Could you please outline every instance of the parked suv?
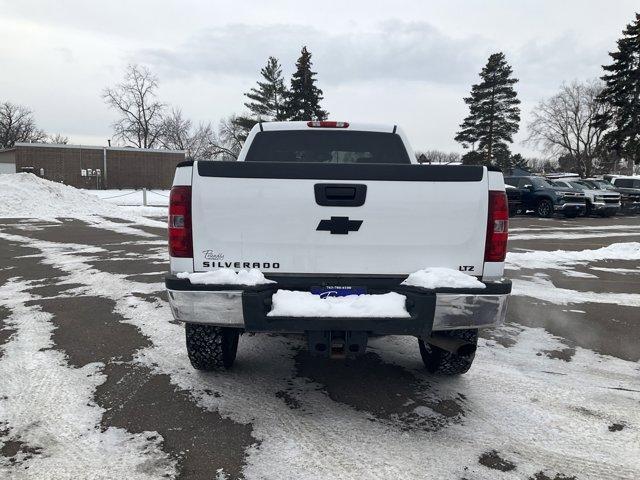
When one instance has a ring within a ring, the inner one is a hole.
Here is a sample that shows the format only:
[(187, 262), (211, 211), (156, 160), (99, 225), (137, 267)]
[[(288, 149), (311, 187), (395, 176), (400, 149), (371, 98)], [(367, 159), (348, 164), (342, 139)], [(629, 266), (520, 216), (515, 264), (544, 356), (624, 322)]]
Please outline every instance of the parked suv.
[(640, 213), (640, 177), (613, 177), (610, 181), (615, 189), (622, 195), (622, 203), (621, 212), (629, 214), (636, 213)]
[(560, 186), (564, 186), (574, 188), (584, 192), (586, 199), (586, 215), (594, 214), (594, 213), (603, 217), (609, 217), (614, 215), (619, 211), (621, 195), (613, 190), (602, 189), (594, 183), (576, 178), (563, 178), (554, 180), (554, 183)]
[(586, 208), (585, 197), (584, 193), (573, 188), (555, 186), (548, 180), (542, 177), (534, 176), (517, 176), (513, 177), (505, 177), (505, 183), (518, 188), (521, 192), (522, 210), (533, 210), (539, 216), (545, 218), (549, 218), (556, 212), (560, 212), (569, 218), (573, 218), (584, 212)]

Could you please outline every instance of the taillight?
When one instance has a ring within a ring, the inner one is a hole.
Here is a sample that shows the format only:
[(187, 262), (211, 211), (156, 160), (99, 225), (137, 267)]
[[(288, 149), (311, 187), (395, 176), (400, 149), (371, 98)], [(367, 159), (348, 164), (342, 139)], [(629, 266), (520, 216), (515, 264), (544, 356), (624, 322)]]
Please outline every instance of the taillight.
[(321, 128), (349, 128), (349, 122), (325, 121), (310, 121), (306, 123), (308, 127)]
[(489, 191), (488, 217), (485, 252), (485, 262), (504, 262), (507, 248), (508, 234), (508, 223), (509, 219), (507, 195), (502, 191)]
[(191, 228), (191, 186), (176, 186), (171, 189), (170, 198), (168, 223), (169, 239), (169, 251), (171, 257), (193, 257), (192, 229)]

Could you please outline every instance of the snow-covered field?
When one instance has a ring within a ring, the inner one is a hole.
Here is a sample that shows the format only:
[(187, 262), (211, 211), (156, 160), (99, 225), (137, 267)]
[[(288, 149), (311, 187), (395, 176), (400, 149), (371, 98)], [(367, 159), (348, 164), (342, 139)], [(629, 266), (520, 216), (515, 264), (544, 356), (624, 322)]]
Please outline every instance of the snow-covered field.
[[(435, 377), (424, 372), (415, 339), (402, 337), (373, 338), (369, 355), (347, 365), (308, 358), (302, 338), (247, 334), (241, 338), (237, 366), (225, 375), (194, 372), (185, 356), (183, 327), (173, 322), (164, 296), (161, 272), (167, 267), (163, 221), (98, 200), (96, 216), (76, 204), (91, 201), (65, 189), (49, 191), (40, 184), (37, 200), (0, 204), (0, 392), (0, 478), (87, 478), (122, 479), (183, 478), (314, 479), (320, 478), (369, 479), (633, 479), (640, 478), (640, 325), (640, 219), (591, 219), (593, 226), (573, 222), (514, 221), (514, 230), (527, 238), (514, 241), (507, 262), (515, 290), (505, 326), (488, 332), (480, 342), (476, 360), (469, 374), (453, 379)], [(598, 232), (625, 233), (621, 237), (564, 238)], [(531, 238), (556, 232), (557, 240)], [(55, 219), (64, 212), (74, 220)]]

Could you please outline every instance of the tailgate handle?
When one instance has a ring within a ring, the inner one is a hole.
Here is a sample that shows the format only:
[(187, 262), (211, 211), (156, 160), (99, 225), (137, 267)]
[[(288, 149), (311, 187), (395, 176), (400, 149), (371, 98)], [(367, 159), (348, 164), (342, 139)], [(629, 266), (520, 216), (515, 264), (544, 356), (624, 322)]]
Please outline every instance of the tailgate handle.
[(362, 206), (365, 202), (366, 197), (367, 185), (363, 184), (329, 184), (323, 183), (314, 185), (315, 198), (318, 205), (325, 206), (348, 206), (355, 207)]

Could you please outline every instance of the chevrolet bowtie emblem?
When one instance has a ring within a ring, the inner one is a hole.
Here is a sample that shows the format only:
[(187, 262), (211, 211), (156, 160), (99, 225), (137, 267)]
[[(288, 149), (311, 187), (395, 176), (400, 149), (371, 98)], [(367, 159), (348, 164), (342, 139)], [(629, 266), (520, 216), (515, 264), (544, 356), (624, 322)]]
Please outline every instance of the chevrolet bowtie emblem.
[(328, 231), (332, 234), (347, 234), (351, 231), (358, 231), (363, 221), (361, 220), (350, 220), (349, 217), (334, 217), (332, 216), (330, 220), (321, 220), (318, 225), (316, 231)]

